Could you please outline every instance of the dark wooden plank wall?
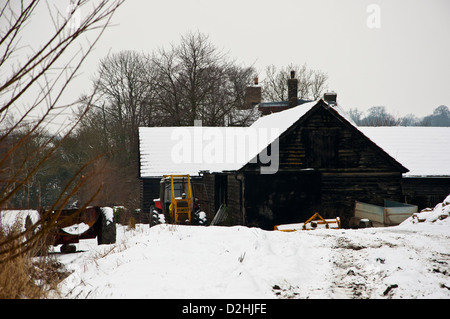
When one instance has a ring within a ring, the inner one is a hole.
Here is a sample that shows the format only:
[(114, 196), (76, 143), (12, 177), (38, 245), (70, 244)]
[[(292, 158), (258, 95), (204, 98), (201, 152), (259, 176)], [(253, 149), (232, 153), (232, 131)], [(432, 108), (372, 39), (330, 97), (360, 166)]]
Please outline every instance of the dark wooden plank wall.
[(416, 204), (419, 208), (419, 210), (429, 207), (433, 207), (444, 200), (450, 193), (450, 177), (437, 177), (433, 178), (429, 177), (406, 177), (408, 178), (403, 178), (402, 183), (404, 196), (404, 200), (409, 203)]
[(150, 213), (150, 208), (153, 203), (153, 200), (159, 197), (160, 178), (145, 178), (141, 179), (140, 195), (141, 201), (141, 212), (146, 213)]
[[(283, 175), (286, 171), (294, 175), (311, 168), (319, 174), (320, 186), (315, 188), (318, 194), (308, 193), (293, 186), (291, 191), (300, 196), (306, 195), (310, 197), (310, 202), (314, 203), (319, 199), (320, 205), (308, 204), (306, 211), (317, 208), (322, 216), (326, 218), (340, 217), (345, 227), (353, 214), (355, 200), (381, 205), (384, 199), (402, 201), (401, 175), (404, 169), (356, 129), (335, 115), (334, 111), (327, 109), (323, 106), (317, 105), (302, 119), (286, 131), (279, 140), (279, 172), (273, 175), (268, 175), (264, 180), (266, 184), (275, 183), (281, 178), (289, 181), (289, 175)], [(258, 164), (246, 165), (247, 172), (259, 172)], [(316, 184), (307, 174), (302, 182)], [(281, 188), (277, 191), (289, 193), (289, 189)], [(291, 222), (297, 222), (298, 217), (293, 214)], [(247, 187), (251, 187), (246, 183), (245, 197), (249, 194)], [(246, 207), (246, 212), (254, 211), (253, 207)], [(302, 183), (300, 173), (298, 183)], [(274, 220), (280, 219), (275, 216)]]
[(242, 187), (241, 181), (237, 178), (237, 174), (227, 174), (228, 184), (228, 198), (227, 203), (229, 218), (230, 223), (237, 225), (245, 225), (245, 222), (243, 214), (241, 202), (242, 198), (242, 193), (241, 185)]
[[(220, 203), (218, 191), (224, 184), (226, 187), (226, 199), (220, 197), (227, 207), (227, 220), (223, 223), (233, 225), (244, 225), (241, 207), (241, 188), (240, 181), (236, 177), (236, 173), (218, 174), (212, 174), (206, 173), (201, 180), (199, 179), (195, 188), (194, 191), (196, 197), (199, 201), (201, 209), (206, 213), (208, 225), (212, 221), (221, 203)], [(222, 182), (222, 186), (218, 185)]]
[(214, 192), (215, 192), (214, 188), (215, 176), (212, 174), (204, 174), (202, 178), (199, 178), (194, 181), (193, 182), (194, 195), (197, 199), (199, 203), (201, 210), (205, 212), (207, 219), (208, 225), (212, 220), (214, 216)]
[[(400, 168), (395, 165), (372, 143), (360, 133), (357, 129), (346, 125), (335, 116), (323, 107), (315, 107), (310, 115), (304, 120), (291, 127), (280, 139), (280, 169), (298, 169), (313, 168), (323, 171), (329, 171), (338, 173), (345, 172), (399, 172)], [(327, 161), (327, 158), (333, 159)]]
[(356, 200), (377, 205), (384, 205), (384, 199), (398, 201), (402, 201), (401, 175), (397, 173), (387, 174), (383, 175), (379, 174), (341, 174), (339, 175), (327, 173), (322, 173), (321, 183), (322, 189), (320, 214), (325, 218), (341, 217), (340, 218), (344, 227), (348, 226), (350, 219), (354, 214), (354, 205)]

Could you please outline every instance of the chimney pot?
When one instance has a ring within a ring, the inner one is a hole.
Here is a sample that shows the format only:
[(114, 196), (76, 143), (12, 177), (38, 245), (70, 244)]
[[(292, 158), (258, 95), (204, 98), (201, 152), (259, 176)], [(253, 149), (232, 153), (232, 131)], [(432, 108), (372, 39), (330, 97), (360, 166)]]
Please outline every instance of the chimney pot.
[(295, 77), (295, 71), (293, 70), (292, 69), (290, 73), (291, 79), (294, 79)]
[(335, 92), (326, 92), (323, 97), (324, 101), (330, 105), (334, 106), (337, 105), (337, 93)]

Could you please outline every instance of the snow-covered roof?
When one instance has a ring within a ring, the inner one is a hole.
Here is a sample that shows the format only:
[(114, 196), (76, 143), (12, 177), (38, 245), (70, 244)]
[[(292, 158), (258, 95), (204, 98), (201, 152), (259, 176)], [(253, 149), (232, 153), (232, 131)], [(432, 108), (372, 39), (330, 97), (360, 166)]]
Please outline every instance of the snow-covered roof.
[[(185, 165), (181, 163), (177, 163), (172, 158), (171, 150), (172, 150), (177, 141), (171, 138), (174, 127), (139, 127), (140, 153), (140, 173), (141, 177), (157, 177), (170, 174), (185, 174), (198, 175), (199, 169), (202, 168), (198, 165)], [(194, 129), (186, 126), (186, 130), (192, 130)]]
[(200, 171), (218, 172), (238, 170), (250, 161), (312, 108), (318, 101), (308, 103), (280, 112), (261, 117), (249, 127), (206, 127), (202, 126), (186, 127), (139, 127), (140, 151), (140, 177), (158, 177), (170, 174), (183, 174), (198, 175)]
[(384, 150), (392, 157), (410, 170), (404, 174), (405, 177), (426, 176), (450, 176), (450, 149), (449, 145), (450, 139), (450, 127), (358, 127), (359, 130)]
[(280, 130), (280, 134), (286, 131), (290, 127), (299, 119), (305, 115), (311, 108), (317, 104), (317, 100), (313, 102), (305, 103), (289, 109), (279, 112), (274, 113), (261, 117), (250, 126), (256, 128), (276, 128)]
[[(241, 136), (245, 134), (245, 128), (239, 127), (211, 127), (196, 126), (192, 127), (143, 127), (139, 128), (140, 149), (140, 177), (160, 177), (164, 175), (175, 174), (189, 174), (194, 176), (198, 175), (202, 171), (218, 172), (238, 169), (248, 162), (249, 156), (234, 160), (228, 159), (225, 153), (228, 146), (224, 140), (227, 135)], [(235, 147), (239, 147), (238, 142)]]
[[(183, 174), (198, 175), (201, 171), (218, 172), (238, 170), (250, 161), (315, 106), (319, 102), (315, 101), (302, 104), (296, 107), (261, 117), (249, 127), (167, 127), (139, 128), (141, 169), (140, 173), (141, 177), (158, 177), (170, 174)], [(424, 127), (357, 127), (347, 114), (340, 106), (336, 105), (331, 108), (366, 136), (398, 162), (410, 171), (403, 176), (450, 176), (450, 150), (448, 143), (450, 136), (450, 128)]]

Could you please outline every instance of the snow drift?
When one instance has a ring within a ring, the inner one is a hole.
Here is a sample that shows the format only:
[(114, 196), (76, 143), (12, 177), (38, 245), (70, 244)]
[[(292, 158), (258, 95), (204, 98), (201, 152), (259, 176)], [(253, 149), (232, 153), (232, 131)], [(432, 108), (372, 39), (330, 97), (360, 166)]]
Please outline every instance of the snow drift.
[(85, 240), (78, 244), (78, 253), (67, 255), (58, 255), (58, 259), (73, 273), (60, 284), (64, 298), (206, 298), (210, 299), (221, 298), (401, 298), (450, 298), (450, 218), (443, 218), (449, 214), (450, 196), (432, 210), (423, 211), (404, 221), (400, 226), (351, 230), (335, 229), (291, 232), (269, 231), (239, 226), (231, 227), (218, 227), (158, 225), (151, 228), (146, 225), (138, 225), (134, 230), (118, 225), (117, 244), (97, 246), (94, 240)]

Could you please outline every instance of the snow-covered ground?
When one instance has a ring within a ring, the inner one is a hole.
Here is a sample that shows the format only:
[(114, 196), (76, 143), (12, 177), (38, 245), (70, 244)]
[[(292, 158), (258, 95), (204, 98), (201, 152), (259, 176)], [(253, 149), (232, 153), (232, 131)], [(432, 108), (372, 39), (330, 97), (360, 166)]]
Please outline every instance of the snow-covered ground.
[(434, 209), (407, 220), (400, 225), (393, 227), (352, 230), (337, 229), (289, 232), (271, 231), (239, 226), (231, 227), (218, 227), (158, 225), (151, 228), (139, 223), (133, 231), (124, 226), (117, 226), (117, 244), (97, 246), (96, 240), (85, 240), (76, 245), (79, 252), (65, 255), (57, 253), (57, 258), (73, 273), (61, 283), (62, 298), (156, 298), (207, 299), (224, 298), (230, 299), (263, 298), (431, 298), (450, 299), (450, 218), (440, 219), (450, 214), (450, 205), (444, 203)]

